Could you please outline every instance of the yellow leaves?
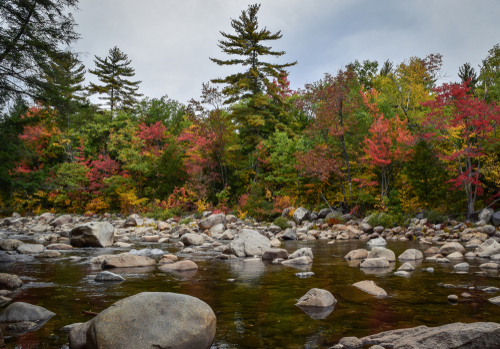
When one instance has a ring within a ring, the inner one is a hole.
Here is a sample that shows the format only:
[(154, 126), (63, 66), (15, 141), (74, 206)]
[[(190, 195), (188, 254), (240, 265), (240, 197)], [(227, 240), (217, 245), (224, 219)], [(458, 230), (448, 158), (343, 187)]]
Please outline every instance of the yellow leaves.
[(496, 154), (487, 154), (482, 158), (483, 164), (483, 168), (481, 172), (484, 176), (485, 181), (495, 183), (496, 187), (500, 187), (500, 163), (498, 162)]
[(201, 212), (200, 213), (208, 210), (210, 207), (211, 206), (210, 203), (207, 203), (207, 198), (203, 199), (199, 199), (196, 203), (197, 208), (197, 212)]
[(243, 212), (239, 207), (237, 210), (237, 215), (239, 219), (243, 220), (245, 219), (248, 212), (246, 211)]

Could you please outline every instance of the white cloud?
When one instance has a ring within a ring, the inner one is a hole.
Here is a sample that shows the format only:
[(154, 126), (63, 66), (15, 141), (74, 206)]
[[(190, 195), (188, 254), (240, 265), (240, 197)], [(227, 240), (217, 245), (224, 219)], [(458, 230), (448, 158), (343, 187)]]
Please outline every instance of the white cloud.
[[(412, 56), (424, 56), (431, 53), (443, 53), (444, 69), (452, 80), (457, 80), (458, 67), (467, 61), (476, 67), (494, 44), (500, 42), (500, 2), (493, 0), (472, 1), (466, 0), (415, 1), (325, 0), (269, 0), (263, 1), (258, 22), (272, 31), (282, 30), (283, 38), (270, 44), (276, 49), (288, 52), (278, 60), (283, 63), (298, 60), (298, 65), (290, 69), (292, 86), (296, 88), (321, 78), (324, 72), (332, 72), (351, 61), (368, 59), (382, 62), (389, 59), (397, 63)], [(82, 58), (87, 68), (94, 68), (93, 55), (106, 56), (110, 48), (116, 45), (129, 56), (136, 71), (136, 80), (142, 80), (140, 91), (151, 98), (166, 94), (184, 103), (199, 96), (202, 82), (224, 76), (239, 68), (221, 67), (210, 61), (208, 57), (225, 58), (216, 44), (222, 38), (219, 31), (233, 32), (229, 19), (237, 18), (248, 5), (248, 1), (196, 0), (175, 1), (155, 0), (140, 1), (128, 0), (81, 1), (80, 10), (75, 15), (83, 39), (73, 46), (76, 51), (89, 53)], [(87, 80), (96, 81), (94, 76), (88, 75)]]

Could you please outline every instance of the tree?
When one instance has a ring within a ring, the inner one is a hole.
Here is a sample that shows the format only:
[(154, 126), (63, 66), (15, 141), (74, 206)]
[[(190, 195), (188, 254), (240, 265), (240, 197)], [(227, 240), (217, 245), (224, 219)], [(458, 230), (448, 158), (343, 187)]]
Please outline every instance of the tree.
[(488, 55), (482, 62), (480, 69), (478, 89), (478, 94), (485, 100), (489, 102), (494, 101), (500, 101), (500, 44), (496, 44), (493, 48), (489, 50)]
[(86, 101), (86, 96), (82, 93), (85, 89), (82, 84), (85, 79), (85, 68), (75, 54), (67, 51), (55, 54), (52, 60), (49, 64), (43, 66), (43, 78), (46, 88), (40, 90), (39, 94), (42, 101), (47, 105), (55, 108), (58, 112), (58, 120), (61, 127), (64, 122), (69, 129), (70, 125), (70, 115), (78, 111)]
[(380, 191), (382, 202), (387, 198), (390, 191), (394, 184), (394, 179), (398, 165), (409, 158), (412, 152), (408, 146), (413, 142), (414, 138), (406, 128), (407, 120), (401, 121), (397, 115), (391, 119), (387, 119), (380, 111), (376, 102), (369, 102), (368, 97), (376, 99), (379, 94), (375, 89), (362, 95), (365, 104), (375, 119), (369, 130), (369, 134), (365, 137), (364, 144), (364, 150), (366, 154), (365, 160), (377, 175), (377, 181), (380, 187)]
[(168, 98), (168, 94), (159, 98), (152, 98), (146, 97), (135, 105), (135, 113), (140, 117), (146, 117), (144, 121), (148, 124), (156, 123), (157, 121), (161, 121), (166, 126), (170, 133), (176, 136), (179, 135), (182, 130), (188, 126), (188, 122), (185, 120), (186, 108), (183, 104), (175, 100)]
[(454, 179), (450, 180), (453, 189), (464, 190), (467, 200), (467, 216), (473, 214), (476, 201), (483, 191), (481, 180), (482, 159), (485, 154), (485, 148), (489, 142), (494, 141), (493, 135), (494, 125), (500, 121), (500, 111), (496, 104), (487, 102), (469, 94), (468, 81), (461, 84), (444, 84), (434, 90), (437, 94), (436, 99), (423, 104), (431, 109), (426, 121), (426, 125), (431, 126), (433, 130), (426, 135), (428, 139), (432, 139), (444, 143), (441, 155), (442, 159), (450, 162), (455, 173)]
[(60, 45), (68, 45), (80, 38), (74, 30), (75, 23), (71, 14), (67, 13), (67, 9), (77, 9), (78, 0), (1, 0), (0, 8), (0, 105), (15, 97), (21, 96), (37, 98), (37, 93), (32, 88), (44, 86), (40, 79), (40, 66), (47, 63), (53, 54), (60, 51)]
[(116, 47), (109, 49), (109, 54), (105, 59), (95, 56), (96, 69), (88, 71), (92, 74), (96, 75), (104, 85), (97, 85), (90, 82), (89, 92), (93, 94), (98, 93), (99, 95), (107, 93), (108, 97), (98, 97), (102, 100), (107, 100), (111, 110), (119, 109), (127, 111), (132, 111), (134, 106), (137, 102), (136, 97), (143, 96), (137, 92), (141, 81), (137, 81), (133, 82), (125, 79), (125, 77), (131, 77), (135, 76), (135, 69), (129, 66), (131, 62), (126, 54), (121, 51)]
[[(220, 32), (226, 40), (219, 40), (219, 46), (225, 54), (241, 56), (241, 59), (222, 60), (209, 58), (214, 62), (222, 66), (241, 65), (248, 68), (241, 72), (230, 75), (225, 78), (212, 79), (213, 83), (227, 84), (222, 91), (228, 98), (224, 103), (229, 104), (239, 101), (242, 102), (233, 108), (233, 117), (238, 126), (244, 149), (247, 153), (253, 151), (262, 138), (273, 134), (276, 129), (284, 129), (285, 125), (281, 120), (283, 112), (280, 101), (276, 92), (268, 87), (271, 83), (269, 79), (271, 77), (282, 81), (287, 74), (285, 68), (295, 65), (298, 62), (283, 64), (276, 64), (260, 61), (259, 56), (267, 56), (280, 57), (286, 53), (282, 51), (273, 51), (271, 47), (264, 46), (262, 42), (278, 40), (282, 37), (280, 30), (273, 34), (266, 28), (259, 30), (257, 14), (260, 8), (259, 4), (249, 5), (248, 10), (243, 10), (238, 20), (232, 20), (231, 25), (236, 32), (236, 35)], [(268, 96), (277, 97), (271, 102)]]
[[(311, 157), (320, 156), (323, 161), (315, 161), (310, 165), (319, 166), (317, 173), (321, 173), (324, 180), (330, 176), (323, 172), (329, 169), (337, 178), (342, 191), (343, 200), (347, 205), (347, 193), (352, 200), (353, 190), (351, 168), (352, 149), (348, 149), (346, 137), (354, 133), (358, 120), (354, 112), (362, 104), (359, 92), (360, 86), (358, 82), (358, 76), (350, 65), (345, 71), (339, 71), (335, 77), (326, 73), (324, 79), (314, 84), (306, 85), (306, 90), (303, 98), (298, 101), (299, 106), (310, 115), (310, 125), (306, 132), (310, 137), (315, 139), (316, 145), (307, 156)], [(325, 167), (324, 154), (329, 160), (330, 166)], [(352, 148), (358, 148), (357, 144)], [(346, 183), (348, 187), (346, 192)]]
[(470, 63), (465, 63), (464, 65), (459, 68), (459, 72), (458, 75), (461, 80), (461, 83), (467, 82), (467, 86), (468, 86), (470, 90), (468, 91), (472, 94), (475, 95), (475, 91), (478, 80), (477, 75), (474, 68), (472, 67), (471, 67)]

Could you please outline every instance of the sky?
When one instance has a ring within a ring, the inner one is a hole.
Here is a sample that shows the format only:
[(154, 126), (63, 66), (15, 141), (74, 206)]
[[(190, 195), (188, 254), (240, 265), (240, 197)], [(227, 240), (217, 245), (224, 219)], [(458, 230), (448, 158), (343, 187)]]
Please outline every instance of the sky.
[[(355, 60), (376, 60), (381, 64), (388, 59), (396, 64), (414, 56), (423, 58), (432, 53), (443, 54), (443, 70), (446, 74), (445, 81), (456, 81), (459, 67), (469, 61), (476, 69), (493, 46), (500, 42), (500, 0), (415, 0), (411, 1), (391, 0), (260, 0), (261, 6), (258, 16), (260, 28), (266, 27), (272, 32), (281, 31), (283, 38), (268, 43), (273, 49), (287, 53), (271, 62), (286, 63), (297, 61), (297, 65), (289, 68), (291, 87), (295, 89), (322, 78), (325, 72), (335, 73), (338, 69)], [(79, 11), (74, 14), (82, 39), (71, 46), (74, 51), (82, 53), (82, 60), (87, 69), (95, 69), (94, 55), (104, 58), (111, 47), (118, 46), (131, 60), (136, 72), (135, 78), (142, 81), (139, 91), (152, 99), (166, 95), (185, 104), (192, 98), (199, 99), (202, 83), (240, 71), (242, 67), (220, 67), (208, 58), (228, 59), (217, 45), (222, 38), (220, 31), (232, 34), (231, 19), (236, 19), (252, 2), (237, 0), (92, 0), (80, 0)], [(86, 81), (98, 82), (95, 76), (87, 74)]]

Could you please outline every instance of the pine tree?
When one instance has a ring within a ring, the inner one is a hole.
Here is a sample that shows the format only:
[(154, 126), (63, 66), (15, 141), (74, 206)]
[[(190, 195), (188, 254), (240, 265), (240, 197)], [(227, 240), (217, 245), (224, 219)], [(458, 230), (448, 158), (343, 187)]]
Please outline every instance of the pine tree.
[(124, 77), (131, 77), (135, 75), (135, 69), (129, 66), (131, 62), (126, 54), (122, 52), (116, 46), (109, 50), (109, 55), (105, 59), (95, 56), (96, 70), (89, 70), (90, 73), (96, 75), (104, 85), (97, 85), (90, 82), (89, 93), (107, 94), (107, 97), (98, 97), (102, 100), (107, 100), (111, 110), (119, 109), (127, 111), (132, 111), (137, 101), (136, 97), (143, 96), (137, 93), (141, 81), (137, 81), (133, 82), (125, 79)]
[(10, 100), (15, 100), (20, 97), (38, 98), (37, 92), (40, 82), (40, 66), (50, 61), (50, 55), (59, 52), (61, 45), (68, 45), (79, 39), (79, 35), (74, 30), (76, 24), (68, 10), (77, 9), (78, 0), (1, 0), (0, 5), (0, 106)]
[(241, 65), (249, 68), (241, 72), (223, 78), (213, 79), (213, 83), (227, 84), (222, 91), (228, 98), (224, 103), (229, 104), (242, 101), (233, 108), (233, 117), (239, 128), (239, 133), (243, 143), (243, 148), (245, 152), (253, 151), (262, 138), (266, 138), (273, 134), (277, 128), (282, 130), (286, 128), (284, 111), (279, 93), (269, 78), (275, 78), (284, 85), (284, 79), (288, 73), (284, 69), (294, 65), (298, 62), (283, 64), (273, 64), (259, 60), (259, 56), (269, 56), (280, 57), (286, 53), (282, 51), (272, 51), (271, 47), (262, 45), (264, 41), (272, 41), (280, 39), (282, 35), (280, 31), (273, 34), (266, 28), (259, 30), (257, 14), (260, 8), (259, 4), (249, 5), (248, 10), (243, 10), (238, 20), (232, 19), (231, 25), (237, 33), (234, 35), (221, 32), (221, 35), (227, 40), (220, 40), (218, 45), (225, 54), (242, 56), (241, 59), (222, 60), (209, 58), (219, 65)]
[(40, 92), (41, 100), (46, 104), (55, 108), (58, 112), (59, 125), (67, 124), (68, 128), (70, 127), (70, 115), (75, 113), (85, 104), (86, 100), (84, 93), (85, 88), (82, 84), (85, 79), (85, 68), (76, 55), (70, 52), (63, 52), (55, 54), (51, 62), (43, 67), (43, 88)]

